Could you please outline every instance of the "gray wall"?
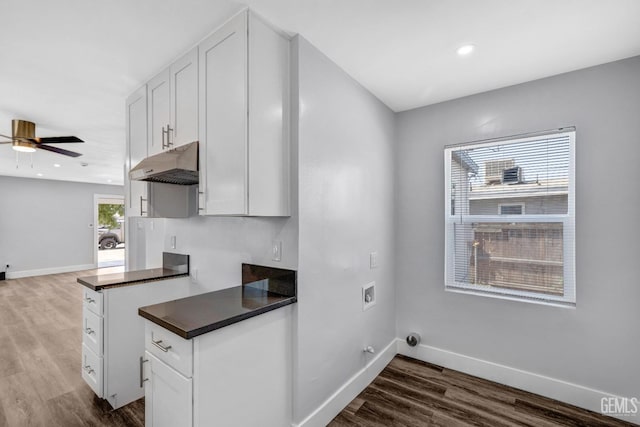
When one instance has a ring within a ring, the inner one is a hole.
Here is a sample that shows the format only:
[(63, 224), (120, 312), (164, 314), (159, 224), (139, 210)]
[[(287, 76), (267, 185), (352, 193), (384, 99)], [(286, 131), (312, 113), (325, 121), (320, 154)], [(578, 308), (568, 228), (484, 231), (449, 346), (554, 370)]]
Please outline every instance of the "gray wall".
[[(393, 219), (394, 115), (390, 110), (303, 38), (297, 38), (300, 67), (294, 72), (299, 80), (299, 128), (297, 134), (299, 142), (299, 300), (297, 306), (297, 339), (295, 353), (297, 367), (294, 379), (294, 420), (300, 422), (335, 392), (372, 359), (362, 351), (370, 344), (380, 351), (395, 338), (395, 286), (393, 276)], [(362, 311), (361, 286), (376, 281), (377, 304), (365, 312)], [(369, 253), (377, 250), (379, 257), (379, 269), (369, 269)]]
[(88, 226), (94, 222), (94, 194), (123, 195), (123, 186), (118, 186), (0, 176), (0, 272), (6, 264), (10, 264), (9, 272), (16, 272), (94, 264), (94, 237), (95, 229)]
[[(640, 229), (635, 222), (640, 216), (640, 191), (638, 180), (640, 152), (640, 57), (628, 59), (397, 114), (397, 259), (397, 333), (400, 338), (413, 329), (422, 333), (424, 344), (627, 397), (638, 396), (640, 348), (638, 337), (640, 289), (639, 281)], [(444, 180), (443, 145), (569, 126), (577, 126), (576, 159), (576, 223), (577, 307), (570, 309), (444, 292)]]

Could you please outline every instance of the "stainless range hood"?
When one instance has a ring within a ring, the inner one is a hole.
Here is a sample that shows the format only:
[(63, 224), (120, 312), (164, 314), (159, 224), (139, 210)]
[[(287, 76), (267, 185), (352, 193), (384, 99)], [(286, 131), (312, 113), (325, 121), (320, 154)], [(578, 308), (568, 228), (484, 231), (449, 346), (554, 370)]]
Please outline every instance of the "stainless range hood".
[(183, 185), (189, 185), (198, 184), (199, 180), (198, 157), (198, 142), (196, 141), (149, 157), (143, 160), (128, 173), (131, 180), (154, 182)]

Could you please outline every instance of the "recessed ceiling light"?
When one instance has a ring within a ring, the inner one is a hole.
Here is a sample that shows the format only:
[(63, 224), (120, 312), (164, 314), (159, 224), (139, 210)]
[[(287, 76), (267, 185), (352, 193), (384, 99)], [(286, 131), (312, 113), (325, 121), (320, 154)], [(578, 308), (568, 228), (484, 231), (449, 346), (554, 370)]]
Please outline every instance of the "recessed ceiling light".
[(44, 175), (42, 173), (38, 173), (36, 174), (38, 177), (42, 177)]
[(467, 44), (469, 45), (464, 45), (458, 48), (456, 52), (457, 52), (458, 55), (463, 56), (470, 54), (473, 50), (474, 50), (475, 46), (471, 44)]
[(62, 167), (61, 166), (61, 165), (56, 163), (52, 165), (56, 168)]
[(112, 183), (112, 180), (110, 179), (107, 180), (108, 183)]

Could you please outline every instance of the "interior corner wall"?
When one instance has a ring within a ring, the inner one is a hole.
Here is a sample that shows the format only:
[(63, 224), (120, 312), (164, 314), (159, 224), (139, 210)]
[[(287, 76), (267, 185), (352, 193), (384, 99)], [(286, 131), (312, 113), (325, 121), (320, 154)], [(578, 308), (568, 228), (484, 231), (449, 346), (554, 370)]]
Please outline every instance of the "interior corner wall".
[(94, 264), (94, 234), (96, 230), (94, 224), (94, 194), (123, 195), (123, 186), (82, 183), (63, 181), (0, 176), (0, 271), (4, 271), (6, 264), (10, 265), (7, 276), (18, 275), (28, 275), (73, 269), (77, 266), (84, 268)]
[[(638, 337), (640, 289), (639, 275), (640, 229), (635, 222), (640, 216), (640, 188), (638, 182), (640, 158), (640, 56), (450, 101), (397, 114), (397, 252), (397, 334), (402, 337), (411, 330), (420, 332), (426, 345), (625, 397), (639, 397), (640, 371), (640, 341)], [(572, 309), (446, 292), (444, 288), (444, 173), (443, 150), (444, 145), (557, 128), (576, 125), (576, 231), (577, 305)], [(591, 406), (599, 408), (599, 400)]]
[[(293, 41), (297, 67), (293, 74), (297, 82), (299, 104), (293, 114), (298, 117), (297, 126), (299, 173), (299, 264), (296, 338), (294, 342), (294, 422), (300, 423), (366, 366), (373, 356), (362, 351), (368, 345), (380, 351), (395, 340), (394, 230), (394, 113), (302, 37), (296, 37)], [(376, 283), (376, 305), (364, 312), (362, 304), (362, 286), (372, 281)], [(379, 268), (370, 269), (370, 252), (378, 252)]]

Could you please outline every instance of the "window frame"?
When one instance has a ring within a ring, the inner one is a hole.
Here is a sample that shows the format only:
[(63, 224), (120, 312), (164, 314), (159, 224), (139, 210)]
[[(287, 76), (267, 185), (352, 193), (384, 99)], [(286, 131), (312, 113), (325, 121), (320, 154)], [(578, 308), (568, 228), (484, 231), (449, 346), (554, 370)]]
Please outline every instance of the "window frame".
[[(445, 291), (478, 295), (502, 299), (513, 300), (565, 307), (576, 307), (575, 244), (575, 149), (576, 131), (575, 127), (570, 127), (533, 133), (446, 146), (444, 150), (445, 188), (445, 250), (444, 275)], [(567, 197), (567, 214), (526, 214), (523, 207), (523, 214), (500, 214), (501, 207), (495, 215), (480, 215), (460, 214), (452, 215), (451, 197), (452, 179), (451, 174), (452, 152), (483, 146), (499, 145), (525, 142), (540, 139), (545, 136), (556, 137), (566, 134), (569, 138), (569, 155)], [(490, 223), (508, 222), (517, 223), (542, 223), (547, 222), (562, 223), (563, 231), (563, 296), (525, 290), (492, 287), (491, 285), (473, 284), (455, 281), (455, 237), (454, 230), (455, 224), (480, 223)]]

